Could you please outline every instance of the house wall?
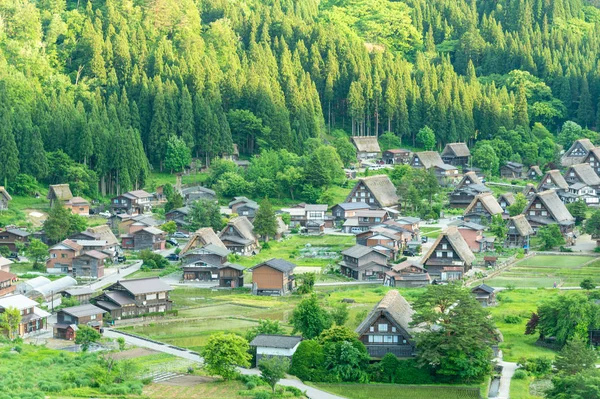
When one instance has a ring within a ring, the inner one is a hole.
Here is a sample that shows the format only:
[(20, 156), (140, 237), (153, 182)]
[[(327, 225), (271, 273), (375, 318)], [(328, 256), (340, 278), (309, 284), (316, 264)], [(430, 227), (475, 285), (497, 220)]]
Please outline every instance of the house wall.
[(284, 273), (283, 273), (268, 266), (262, 266), (252, 270), (252, 279), (253, 283), (257, 285), (257, 290), (277, 290), (284, 291), (285, 287), (284, 286), (285, 284)]
[[(384, 315), (380, 315), (359, 338), (365, 345), (371, 357), (381, 358), (387, 353), (392, 353), (399, 357), (407, 357), (414, 356), (414, 347), (411, 341), (411, 336)], [(383, 341), (393, 341), (391, 342), (376, 342), (380, 340)], [(386, 329), (381, 328), (385, 325)]]
[(73, 269), (73, 275), (79, 277), (88, 277), (99, 278), (104, 276), (104, 261), (100, 260), (87, 256), (83, 256), (72, 260), (73, 261), (72, 265)]
[(54, 268), (62, 268), (66, 267), (71, 268), (73, 259), (78, 254), (74, 250), (64, 249), (55, 249), (49, 251), (50, 257), (46, 263), (47, 269)]
[(83, 205), (65, 205), (66, 208), (70, 209), (73, 214), (75, 214), (85, 216), (89, 216), (89, 212), (90, 206), (86, 204), (81, 204)]
[(3, 245), (8, 247), (12, 252), (16, 252), (16, 247), (15, 243), (20, 242), (24, 244), (28, 243), (28, 237), (22, 237), (11, 233), (7, 231), (0, 231), (0, 245)]
[(362, 181), (359, 181), (355, 186), (348, 197), (346, 202), (363, 202), (368, 204), (373, 207), (381, 207), (381, 206), (370, 191)]

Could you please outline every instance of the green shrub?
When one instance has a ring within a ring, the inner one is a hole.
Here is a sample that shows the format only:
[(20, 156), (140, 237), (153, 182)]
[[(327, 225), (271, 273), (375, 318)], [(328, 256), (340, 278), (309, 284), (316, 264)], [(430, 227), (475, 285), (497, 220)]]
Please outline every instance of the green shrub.
[(521, 380), (527, 378), (527, 373), (525, 370), (521, 369), (518, 369), (514, 372), (513, 379)]
[(521, 317), (520, 317), (516, 315), (506, 315), (504, 318), (504, 322), (508, 324), (519, 324), (521, 321)]
[(256, 392), (254, 396), (254, 399), (271, 399), (271, 395), (269, 392), (263, 391), (258, 391), (260, 392)]
[(254, 390), (252, 389), (256, 388), (256, 384), (252, 381), (250, 381), (245, 384), (247, 389), (250, 390)]
[(535, 357), (533, 358), (520, 358), (517, 364), (523, 369), (529, 373), (536, 376), (540, 376), (548, 374), (551, 370), (552, 366), (552, 362), (549, 358), (541, 357)]
[(303, 392), (299, 389), (295, 387), (291, 386), (286, 386), (285, 389), (286, 392), (291, 392), (294, 396), (298, 397), (303, 396)]

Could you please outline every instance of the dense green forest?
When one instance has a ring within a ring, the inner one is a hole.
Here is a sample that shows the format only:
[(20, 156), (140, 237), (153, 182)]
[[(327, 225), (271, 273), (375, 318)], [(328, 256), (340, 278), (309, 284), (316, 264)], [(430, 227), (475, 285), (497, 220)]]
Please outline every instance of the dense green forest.
[[(204, 164), (231, 151), (233, 142), (248, 156), (269, 149), (305, 155), (310, 138), (330, 138), (332, 129), (344, 129), (348, 134), (379, 135), (390, 130), (407, 144), (415, 144), (416, 134), (426, 125), (434, 131), (437, 147), (451, 141), (467, 141), (487, 150), (490, 143), (499, 161), (516, 158), (530, 164), (556, 160), (557, 143), (567, 145), (579, 135), (598, 139), (594, 131), (600, 124), (600, 12), (597, 1), (563, 0), (173, 0), (0, 0), (0, 181), (12, 182), (26, 174), (48, 183), (69, 181), (87, 195), (107, 194), (143, 186), (152, 169), (162, 170), (171, 137), (177, 135)], [(568, 134), (558, 134), (567, 119), (577, 124)]]

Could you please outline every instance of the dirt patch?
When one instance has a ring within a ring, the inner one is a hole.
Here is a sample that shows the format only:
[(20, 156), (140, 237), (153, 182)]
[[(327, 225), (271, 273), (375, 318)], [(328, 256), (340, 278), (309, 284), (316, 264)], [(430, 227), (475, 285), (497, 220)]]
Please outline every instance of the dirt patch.
[(23, 211), (27, 216), (27, 220), (35, 227), (40, 227), (42, 226), (44, 221), (47, 219), (48, 215), (46, 212), (41, 211), (37, 209), (24, 209)]
[(181, 386), (188, 387), (211, 382), (215, 381), (216, 379), (211, 377), (191, 375), (183, 375), (160, 383), (158, 383), (162, 385), (175, 386)]
[(140, 357), (147, 356), (155, 354), (160, 352), (144, 348), (134, 348), (128, 350), (111, 354), (111, 357), (116, 360), (130, 359)]

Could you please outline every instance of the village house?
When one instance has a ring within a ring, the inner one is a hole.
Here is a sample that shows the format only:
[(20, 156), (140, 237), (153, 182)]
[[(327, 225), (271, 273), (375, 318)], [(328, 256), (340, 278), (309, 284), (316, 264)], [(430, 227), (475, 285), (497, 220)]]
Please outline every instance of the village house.
[(524, 188), (522, 192), (522, 193), (527, 199), (531, 199), (537, 192), (538, 191), (535, 185), (528, 183)]
[(326, 214), (328, 206), (325, 204), (302, 204), (291, 208), (283, 208), (280, 213), (286, 213), (290, 215), (290, 227), (317, 227), (321, 230), (325, 227), (333, 227), (333, 218), (327, 215)]
[(472, 288), (471, 291), (477, 301), (484, 307), (492, 306), (496, 305), (496, 290), (493, 288), (485, 284), (481, 284)]
[[(386, 231), (390, 231), (401, 237), (403, 241), (403, 246), (406, 247), (410, 244), (415, 240), (419, 240), (419, 235), (420, 233), (419, 229), (414, 230), (412, 225), (405, 222), (400, 222), (390, 219), (384, 222), (382, 228), (386, 229)], [(379, 230), (380, 228), (378, 225), (373, 228)], [(417, 245), (421, 245), (420, 240)], [(410, 248), (413, 250), (415, 248)]]
[(429, 285), (431, 281), (431, 279), (425, 268), (417, 262), (407, 260), (398, 264), (392, 265), (391, 270), (386, 272), (383, 284), (384, 286), (408, 288), (414, 288), (423, 287)]
[(51, 209), (58, 201), (65, 206), (65, 203), (73, 198), (73, 195), (70, 189), (69, 184), (56, 184), (49, 186), (49, 190), (46, 198), (50, 201), (50, 205)]
[(212, 244), (223, 249), (227, 249), (227, 248), (211, 227), (199, 228), (196, 232), (195, 232), (190, 235), (189, 239), (182, 249), (180, 253), (180, 257), (183, 257), (190, 251), (197, 248), (201, 248)]
[(0, 270), (0, 297), (8, 295), (16, 291), (16, 283), (18, 279), (16, 275), (6, 271)]
[(47, 323), (47, 319), (51, 314), (37, 307), (37, 302), (20, 294), (15, 294), (0, 298), (0, 313), (4, 312), (8, 309), (14, 308), (20, 311), (21, 319), (17, 328), (16, 333), (19, 337), (24, 338), (45, 329)]
[(57, 321), (54, 325), (53, 337), (57, 339), (75, 340), (79, 325), (85, 325), (100, 331), (103, 315), (106, 311), (92, 304), (85, 304), (77, 306), (64, 308), (57, 312)]
[(600, 203), (600, 198), (599, 198), (597, 189), (583, 183), (575, 183), (570, 185), (568, 191), (559, 191), (558, 194), (560, 199), (566, 204), (571, 203), (577, 201), (582, 201), (589, 205), (596, 205)]
[(173, 209), (165, 213), (165, 220), (168, 222), (173, 220), (176, 224), (178, 230), (183, 231), (189, 231), (188, 227), (189, 223), (186, 220), (190, 212), (190, 208), (188, 206), (184, 206), (179, 208)]
[[(396, 260), (402, 251), (403, 245), (406, 239), (406, 235), (388, 228), (382, 227), (375, 227), (356, 236), (356, 244), (373, 248), (388, 255), (389, 259)], [(407, 235), (410, 239), (410, 234)]]
[(274, 357), (285, 358), (290, 360), (300, 344), (303, 338), (299, 336), (274, 335), (268, 334), (259, 334), (250, 342), (249, 346), (256, 348), (256, 364), (258, 364), (261, 359)]
[(347, 197), (345, 201), (347, 203), (365, 203), (374, 208), (383, 208), (388, 207), (392, 208), (396, 207), (399, 201), (399, 198), (396, 192), (396, 188), (387, 175), (376, 175), (363, 178), (360, 178)]
[(390, 218), (387, 210), (360, 210), (355, 212), (354, 216), (346, 219), (342, 227), (342, 231), (346, 233), (351, 233), (355, 234), (361, 232), (369, 230), (373, 226), (381, 224)]
[(480, 223), (485, 220), (487, 222), (491, 221), (492, 217), (496, 215), (501, 215), (505, 212), (491, 192), (485, 192), (487, 193), (478, 194), (464, 211), (464, 221), (471, 222)]
[(440, 165), (436, 165), (432, 168), (434, 168), (434, 174), (438, 182), (441, 186), (446, 187), (450, 185), (454, 185), (459, 175), (458, 167), (448, 164), (442, 164)]
[(523, 214), (522, 214), (509, 218), (507, 224), (507, 235), (504, 244), (509, 247), (525, 248), (528, 249), (530, 241), (530, 236), (534, 234), (534, 231), (529, 222)]
[(413, 338), (415, 330), (411, 325), (412, 319), (414, 312), (412, 308), (405, 298), (400, 295), (398, 291), (393, 289), (389, 291), (360, 324), (355, 331), (359, 335), (359, 339), (366, 347), (369, 354), (372, 358), (383, 358), (387, 353), (391, 353), (398, 357), (410, 357), (415, 355), (416, 351), (416, 345)]
[(70, 199), (64, 202), (64, 206), (68, 209), (74, 214), (82, 216), (89, 216), (90, 208), (90, 203), (85, 199), (81, 197), (77, 196)]
[[(227, 248), (212, 244), (204, 245), (206, 246), (189, 248), (185, 253), (182, 250), (179, 255), (181, 260), (184, 265), (191, 264), (198, 261), (204, 262), (208, 264), (217, 266), (227, 262), (228, 255), (231, 253)], [(193, 277), (192, 279), (196, 279), (199, 277)]]
[(111, 201), (111, 210), (115, 213), (125, 213), (130, 215), (141, 214), (151, 210), (151, 205), (152, 195), (143, 190), (134, 190), (112, 198)]
[(65, 289), (60, 292), (63, 298), (67, 298), (77, 300), (81, 305), (89, 303), (91, 298), (95, 291), (88, 287), (79, 287), (75, 286), (70, 288)]
[(469, 270), (475, 260), (475, 256), (462, 236), (456, 227), (452, 226), (440, 234), (427, 253), (422, 259), (422, 263), (432, 278), (439, 281), (443, 281), (458, 280), (462, 278), (465, 272)]
[[(255, 213), (259, 206), (256, 202), (244, 196), (237, 196), (239, 197), (234, 197), (232, 201), (230, 201), (228, 205), (232, 212), (237, 214), (240, 216), (249, 216), (252, 218), (254, 217)], [(246, 211), (249, 213), (245, 215), (240, 214), (240, 208), (243, 208), (242, 211)]]
[(421, 219), (417, 217), (403, 216), (405, 217), (398, 217), (395, 221), (389, 220), (384, 224), (388, 225), (393, 224), (397, 224), (399, 227), (412, 233), (414, 238), (418, 239), (420, 235), (420, 225)]
[(347, 219), (347, 218), (355, 216), (356, 211), (361, 210), (367, 210), (371, 209), (370, 205), (369, 205), (364, 202), (345, 202), (336, 205), (332, 207), (332, 214), (335, 219), (339, 221)]
[(232, 219), (230, 219), (228, 223), (219, 234), (219, 237), (225, 246), (232, 252), (240, 255), (249, 256), (258, 253), (260, 249), (258, 241), (258, 237), (254, 234), (254, 228), (252, 224), (246, 216), (239, 216)]
[(81, 240), (77, 239), (79, 240), (75, 240), (76, 243), (82, 246), (82, 252), (86, 252), (88, 251), (95, 250), (101, 252), (107, 251), (108, 253), (108, 243), (104, 240)]
[(29, 238), (31, 234), (29, 232), (16, 228), (7, 228), (0, 232), (0, 246), (6, 246), (11, 252), (16, 254), (17, 250), (17, 245), (21, 245), (26, 246), (29, 242)]
[(357, 158), (359, 161), (379, 158), (381, 155), (381, 150), (376, 136), (353, 136), (352, 141), (357, 151)]
[(231, 288), (242, 287), (245, 268), (239, 265), (228, 262), (227, 257), (230, 251), (213, 244), (210, 244), (200, 248), (195, 248), (187, 252), (183, 260), (183, 279), (186, 281), (203, 281), (207, 282), (214, 281), (219, 281), (219, 286)]
[(437, 165), (443, 165), (444, 163), (440, 155), (437, 151), (424, 151), (422, 152), (413, 153), (410, 164), (413, 168), (422, 168), (429, 169)]
[(96, 240), (101, 240), (106, 241), (106, 246), (105, 251), (109, 251), (114, 254), (111, 256), (116, 256), (119, 250), (119, 242), (117, 238), (108, 225), (104, 224), (99, 226), (89, 227), (85, 231), (93, 235), (94, 235)]
[(73, 276), (79, 278), (97, 279), (104, 276), (104, 270), (106, 262), (109, 257), (107, 254), (95, 250), (91, 250), (73, 258), (72, 263)]
[(118, 229), (119, 232), (125, 234), (132, 234), (135, 232), (147, 227), (158, 227), (165, 222), (160, 220), (155, 219), (153, 215), (140, 214), (142, 215), (125, 216), (119, 224)]
[(471, 154), (469, 149), (465, 143), (448, 143), (445, 147), (441, 154), (441, 157), (444, 163), (456, 166), (467, 166), (470, 162)]
[(513, 192), (505, 192), (498, 197), (498, 202), (500, 206), (503, 210), (503, 212), (506, 216), (509, 213), (507, 208), (513, 204), (514, 204), (515, 200), (516, 200), (515, 196)]
[(385, 253), (377, 250), (373, 248), (361, 245), (355, 245), (352, 247), (341, 252), (343, 261), (339, 262), (341, 273), (346, 276), (358, 280), (383, 280), (385, 276), (385, 272), (390, 270), (388, 263), (389, 256)]
[(4, 186), (0, 186), (0, 211), (7, 210), (8, 208), (8, 204), (12, 199), (12, 198), (7, 191)]
[(10, 272), (10, 265), (14, 263), (9, 259), (5, 258), (4, 257), (0, 255), (0, 271), (9, 272)]
[(513, 179), (519, 179), (523, 177), (523, 170), (524, 166), (520, 163), (509, 161), (500, 167), (500, 175), (502, 178)]
[(285, 295), (292, 292), (294, 288), (294, 283), (295, 279), (294, 272), (296, 265), (283, 259), (273, 258), (257, 265), (249, 269), (252, 273), (252, 293), (255, 295)]
[(542, 177), (543, 173), (541, 169), (538, 165), (532, 165), (527, 172), (526, 176), (527, 178), (532, 180), (536, 180)]
[(569, 185), (565, 179), (561, 174), (559, 170), (553, 169), (555, 170), (549, 170), (543, 177), (537, 187), (537, 191), (554, 190), (568, 190)]
[(537, 193), (529, 203), (524, 212), (525, 217), (529, 222), (535, 232), (541, 227), (553, 224), (558, 224), (563, 235), (568, 235), (572, 232), (575, 222), (575, 220), (557, 194), (553, 189)]
[(64, 274), (72, 272), (72, 265), (73, 259), (81, 253), (84, 247), (73, 240), (67, 239), (49, 248), (49, 258), (46, 262), (46, 272), (52, 274)]
[(183, 198), (186, 205), (191, 205), (194, 201), (202, 200), (217, 201), (217, 196), (215, 191), (205, 187), (199, 186), (192, 186), (181, 189), (181, 194)]
[(596, 174), (600, 176), (600, 147), (596, 147), (592, 149), (591, 149), (588, 154), (583, 161), (583, 163), (586, 163), (590, 165), (595, 172)]
[(565, 181), (571, 186), (577, 183), (581, 183), (592, 188), (596, 190), (600, 189), (600, 178), (595, 172), (593, 168), (587, 163), (573, 165), (567, 169), (564, 175)]
[(169, 292), (173, 290), (170, 286), (158, 277), (143, 278), (126, 280), (120, 280), (105, 289), (101, 295), (92, 299), (92, 303), (110, 313), (112, 319), (117, 320), (124, 318), (134, 317), (154, 313), (163, 313), (172, 309), (172, 302), (169, 298)]
[(449, 196), (450, 207), (457, 208), (466, 208), (473, 200), (476, 196), (482, 193), (491, 192), (489, 188), (485, 186), (475, 172), (470, 171), (464, 174), (462, 179), (457, 185), (454, 190)]
[(489, 251), (493, 250), (495, 238), (493, 237), (488, 237), (484, 236), (485, 226), (479, 224), (474, 222), (461, 221), (451, 225), (455, 226), (467, 244), (470, 250), (475, 253)]
[(561, 158), (561, 166), (567, 167), (584, 162), (589, 153), (595, 146), (589, 139), (585, 138), (586, 139), (580, 139), (575, 141), (571, 146), (563, 155)]
[(140, 250), (149, 249), (154, 251), (157, 250), (164, 250), (166, 247), (166, 241), (165, 239), (166, 233), (158, 228), (154, 227), (147, 227), (136, 231), (131, 234), (127, 234), (121, 235), (122, 241), (121, 245), (123, 249), (136, 250)]
[(410, 161), (412, 155), (412, 151), (405, 149), (390, 149), (382, 152), (382, 157), (383, 161), (387, 164), (408, 164)]

